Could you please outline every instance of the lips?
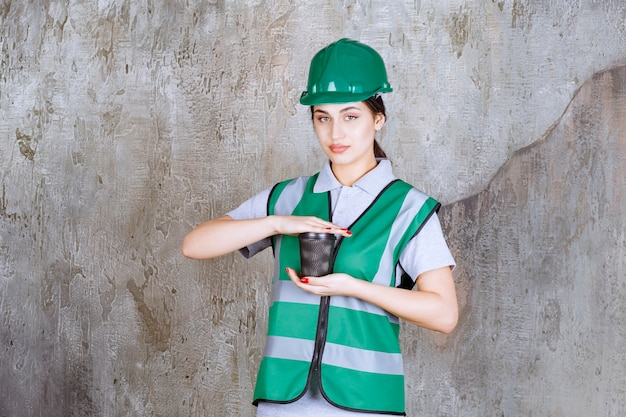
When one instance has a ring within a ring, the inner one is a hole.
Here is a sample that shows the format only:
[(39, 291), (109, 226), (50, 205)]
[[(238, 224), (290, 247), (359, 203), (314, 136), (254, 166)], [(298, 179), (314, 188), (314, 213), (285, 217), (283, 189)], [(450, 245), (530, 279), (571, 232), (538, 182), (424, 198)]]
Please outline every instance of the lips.
[(329, 148), (331, 152), (336, 153), (341, 153), (345, 151), (350, 147), (348, 146), (337, 144), (330, 145), (330, 147)]

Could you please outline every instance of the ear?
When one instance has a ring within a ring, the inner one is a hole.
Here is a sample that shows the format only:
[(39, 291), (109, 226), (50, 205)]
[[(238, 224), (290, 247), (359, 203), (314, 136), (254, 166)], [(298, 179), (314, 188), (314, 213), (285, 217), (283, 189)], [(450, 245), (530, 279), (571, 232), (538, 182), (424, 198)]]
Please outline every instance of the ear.
[(381, 130), (384, 125), (386, 120), (385, 116), (381, 113), (377, 113), (374, 117), (375, 125), (375, 130), (377, 131)]

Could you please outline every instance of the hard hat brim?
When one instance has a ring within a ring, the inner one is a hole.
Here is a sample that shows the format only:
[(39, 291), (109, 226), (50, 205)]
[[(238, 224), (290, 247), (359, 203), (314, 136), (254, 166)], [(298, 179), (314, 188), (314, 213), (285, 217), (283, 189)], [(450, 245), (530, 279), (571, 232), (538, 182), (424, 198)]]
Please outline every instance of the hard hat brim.
[(326, 104), (336, 104), (358, 102), (364, 101), (378, 93), (390, 92), (393, 91), (391, 87), (385, 87), (372, 92), (357, 93), (335, 92), (327, 92), (312, 94), (308, 94), (306, 91), (301, 94), (300, 103), (303, 105), (310, 106)]

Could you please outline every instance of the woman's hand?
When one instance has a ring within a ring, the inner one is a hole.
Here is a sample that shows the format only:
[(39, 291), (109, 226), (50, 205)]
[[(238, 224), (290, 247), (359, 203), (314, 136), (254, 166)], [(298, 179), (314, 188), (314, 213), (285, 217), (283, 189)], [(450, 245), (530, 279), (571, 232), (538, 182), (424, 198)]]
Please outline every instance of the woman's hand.
[(307, 232), (340, 234), (346, 237), (350, 237), (352, 233), (348, 231), (348, 229), (316, 217), (310, 216), (275, 215), (270, 217), (274, 225), (275, 234), (294, 235)]
[(209, 259), (235, 251), (271, 236), (279, 234), (294, 235), (306, 232), (329, 233), (342, 235), (348, 238), (352, 234), (347, 229), (316, 217), (306, 216), (286, 216), (276, 215), (244, 220), (233, 220), (228, 214), (200, 224), (185, 236), (182, 246), (182, 251), (185, 256), (194, 259)]
[(319, 296), (331, 296), (338, 295), (347, 296), (351, 295), (351, 289), (357, 279), (345, 273), (334, 273), (320, 277), (300, 277), (294, 269), (290, 268), (286, 268), (287, 274), (297, 287), (303, 290)]
[(364, 280), (358, 279), (344, 273), (334, 273), (321, 277), (299, 277), (295, 270), (287, 267), (286, 271), (293, 283), (302, 290), (321, 296), (330, 296), (337, 295), (354, 297), (371, 303), (415, 325), (444, 333), (449, 333), (455, 328), (458, 318), (458, 308), (452, 273), (448, 266), (423, 273), (417, 279), (418, 290), (410, 290), (374, 284)]

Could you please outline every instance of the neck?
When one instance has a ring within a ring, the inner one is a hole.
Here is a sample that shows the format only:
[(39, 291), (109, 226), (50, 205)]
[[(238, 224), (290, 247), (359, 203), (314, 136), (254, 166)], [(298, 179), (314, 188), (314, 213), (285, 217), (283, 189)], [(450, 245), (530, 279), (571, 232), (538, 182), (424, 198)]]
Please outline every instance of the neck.
[(361, 178), (376, 167), (378, 163), (374, 157), (366, 162), (357, 166), (351, 165), (341, 165), (331, 164), (332, 171), (337, 180), (344, 186), (352, 186)]

